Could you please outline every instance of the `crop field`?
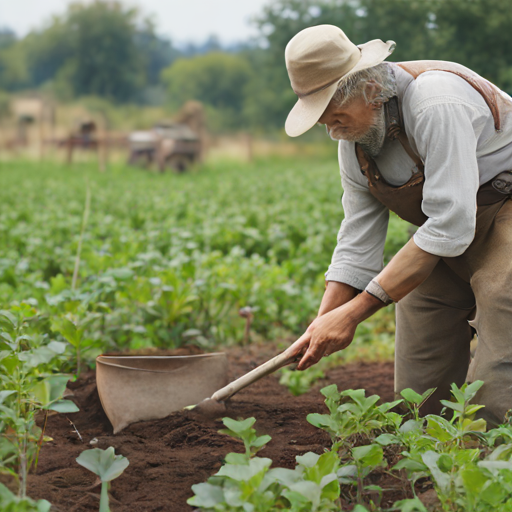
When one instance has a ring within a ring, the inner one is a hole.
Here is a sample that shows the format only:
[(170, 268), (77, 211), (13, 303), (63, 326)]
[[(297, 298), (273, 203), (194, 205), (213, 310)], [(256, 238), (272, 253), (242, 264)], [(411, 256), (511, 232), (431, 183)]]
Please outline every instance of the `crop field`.
[[(427, 398), (406, 389), (399, 398), (393, 395), (393, 307), (385, 308), (358, 328), (353, 344), (340, 354), (333, 354), (305, 372), (286, 370), (260, 381), (229, 400), (224, 418), (199, 418), (190, 411), (179, 411), (164, 419), (135, 423), (115, 436), (100, 403), (95, 380), (95, 357), (103, 353), (150, 354), (193, 354), (223, 350), (228, 356), (231, 379), (240, 376), (278, 353), (303, 332), (315, 315), (323, 292), (324, 280), (342, 215), (338, 166), (333, 158), (269, 158), (249, 164), (226, 161), (209, 163), (183, 174), (157, 174), (117, 165), (100, 174), (94, 164), (80, 163), (71, 168), (48, 162), (1, 162), (0, 171), (0, 511), (228, 511), (234, 512), (379, 510), (476, 512), (512, 510), (512, 426), (508, 424), (486, 431), (485, 421), (477, 419), (478, 406), (469, 403), (481, 383), (453, 389), (453, 401), (445, 403), (447, 414), (420, 418), (421, 403)], [(384, 258), (388, 260), (411, 236), (407, 224), (392, 216)]]

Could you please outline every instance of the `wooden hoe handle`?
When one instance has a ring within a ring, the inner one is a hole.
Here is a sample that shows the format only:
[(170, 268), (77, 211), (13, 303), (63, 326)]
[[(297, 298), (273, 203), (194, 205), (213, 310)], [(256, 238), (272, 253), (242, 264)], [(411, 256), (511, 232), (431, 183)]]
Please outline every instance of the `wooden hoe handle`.
[(221, 401), (225, 400), (256, 381), (297, 360), (298, 356), (290, 356), (283, 352), (227, 385), (214, 393), (211, 397), (212, 400)]

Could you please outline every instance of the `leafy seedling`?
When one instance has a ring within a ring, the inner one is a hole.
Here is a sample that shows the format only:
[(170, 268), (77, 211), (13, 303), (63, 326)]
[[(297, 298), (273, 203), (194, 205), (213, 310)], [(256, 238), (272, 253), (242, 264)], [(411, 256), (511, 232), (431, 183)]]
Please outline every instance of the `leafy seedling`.
[(79, 319), (70, 313), (64, 316), (52, 320), (52, 329), (62, 335), (75, 350), (76, 357), (77, 377), (80, 376), (81, 370), (81, 361), (83, 351), (89, 348), (90, 340), (85, 339), (85, 332), (87, 328), (93, 321), (97, 319), (100, 315), (93, 313), (89, 313), (84, 319)]
[(70, 400), (66, 400), (62, 398), (67, 384), (70, 380), (70, 375), (52, 375), (40, 381), (31, 389), (31, 394), (39, 403), (42, 409), (55, 411), (61, 413), (71, 413), (78, 412), (79, 410), (75, 403)]
[(405, 399), (405, 405), (412, 415), (415, 421), (420, 421), (420, 409), (436, 390), (438, 388), (431, 388), (427, 390), (422, 394), (420, 394), (409, 388), (403, 389), (400, 394)]
[(74, 412), (78, 410), (74, 403), (61, 399), (69, 376), (51, 373), (65, 350), (65, 344), (55, 341), (45, 343), (46, 339), (40, 336), (37, 330), (40, 326), (40, 316), (34, 308), (27, 304), (22, 304), (0, 312), (0, 367), (0, 442), (0, 471), (14, 477), (18, 483), (18, 495), (21, 500), (26, 498), (28, 472), (37, 465), (39, 451), (43, 443), (49, 439), (44, 435), (45, 419), (42, 430), (36, 423), (36, 413), (44, 409), (47, 415), (49, 409), (64, 412)]
[(484, 407), (483, 405), (469, 404), (483, 384), (483, 381), (478, 380), (470, 384), (466, 383), (459, 389), (456, 384), (452, 384), (451, 389), (453, 397), (453, 401), (441, 400), (441, 403), (447, 408), (453, 410), (453, 419), (450, 421), (458, 426), (459, 431), (464, 432), (485, 432), (486, 428), (486, 421), (482, 419), (475, 420), (476, 413)]
[(109, 505), (108, 490), (109, 482), (121, 475), (129, 464), (128, 459), (121, 455), (115, 455), (114, 447), (110, 447), (105, 450), (96, 448), (82, 452), (76, 460), (82, 466), (99, 476), (101, 483), (101, 495), (99, 512), (110, 512)]
[(325, 377), (325, 375), (321, 368), (314, 366), (304, 371), (297, 371), (286, 368), (282, 369), (279, 383), (287, 388), (293, 396), (299, 396), (308, 392), (317, 381)]
[(267, 444), (271, 439), (270, 435), (257, 436), (256, 430), (252, 428), (256, 420), (254, 417), (239, 421), (234, 420), (226, 416), (222, 421), (227, 428), (220, 431), (219, 432), (241, 440), (243, 441), (245, 449), (245, 458), (248, 460)]
[(345, 443), (351, 435), (356, 434), (372, 438), (377, 431), (388, 426), (396, 427), (401, 421), (400, 415), (391, 411), (396, 405), (400, 404), (402, 400), (376, 405), (380, 398), (379, 395), (365, 396), (365, 390), (347, 390), (339, 392), (336, 385), (330, 385), (320, 391), (326, 398), (325, 403), (331, 414), (324, 414), (312, 413), (307, 416), (307, 421), (314, 426), (327, 431), (331, 436), (333, 442)]

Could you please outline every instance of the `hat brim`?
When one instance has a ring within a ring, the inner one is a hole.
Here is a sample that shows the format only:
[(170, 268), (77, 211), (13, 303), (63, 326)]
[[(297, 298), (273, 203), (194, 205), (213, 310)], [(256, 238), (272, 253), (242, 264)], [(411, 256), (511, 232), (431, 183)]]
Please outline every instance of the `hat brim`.
[[(285, 132), (291, 137), (296, 137), (301, 135), (307, 131), (315, 125), (324, 112), (337, 89), (339, 81), (324, 89), (311, 95), (305, 96), (299, 99), (288, 115), (285, 125)], [(384, 42), (380, 40), (373, 40), (359, 46), (361, 53), (361, 57), (357, 64), (347, 73), (340, 78), (340, 80), (354, 73), (377, 65), (383, 62), (393, 51), (395, 47), (395, 43), (391, 41)]]

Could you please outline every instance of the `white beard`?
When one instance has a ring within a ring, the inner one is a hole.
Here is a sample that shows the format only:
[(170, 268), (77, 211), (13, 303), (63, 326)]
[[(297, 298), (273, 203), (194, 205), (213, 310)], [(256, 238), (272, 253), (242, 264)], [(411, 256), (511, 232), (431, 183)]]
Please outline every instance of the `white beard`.
[(356, 134), (344, 133), (342, 134), (336, 133), (336, 127), (330, 130), (326, 127), (328, 134), (332, 140), (346, 140), (350, 142), (358, 143), (367, 155), (373, 158), (377, 157), (381, 150), (384, 144), (386, 136), (386, 126), (384, 108), (380, 108), (376, 113), (373, 123), (365, 133), (361, 134)]

